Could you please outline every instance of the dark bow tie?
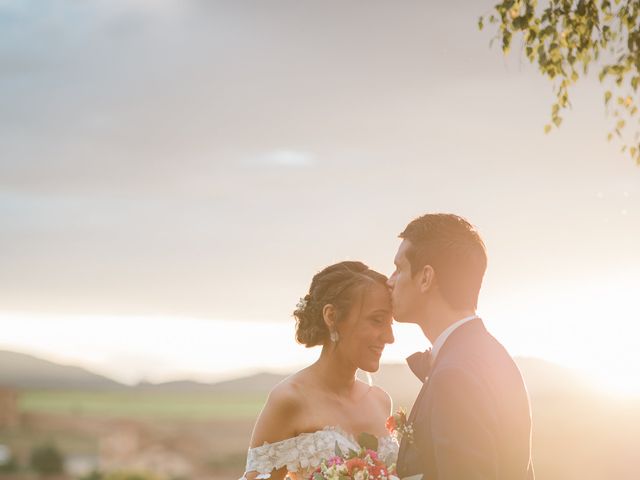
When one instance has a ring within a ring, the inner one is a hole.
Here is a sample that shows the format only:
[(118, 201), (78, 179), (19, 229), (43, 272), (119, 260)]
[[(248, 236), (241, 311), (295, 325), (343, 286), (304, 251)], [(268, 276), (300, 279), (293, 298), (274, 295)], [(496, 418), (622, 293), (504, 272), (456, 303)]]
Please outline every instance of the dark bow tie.
[(423, 382), (429, 375), (431, 368), (431, 350), (430, 348), (423, 352), (417, 352), (409, 356), (406, 360), (412, 372)]

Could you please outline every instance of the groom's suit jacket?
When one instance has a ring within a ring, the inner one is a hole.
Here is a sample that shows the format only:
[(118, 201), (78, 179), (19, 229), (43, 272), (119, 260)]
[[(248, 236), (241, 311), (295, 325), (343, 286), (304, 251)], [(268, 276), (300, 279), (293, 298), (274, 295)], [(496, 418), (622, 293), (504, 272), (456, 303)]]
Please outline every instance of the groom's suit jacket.
[(462, 325), (453, 331), (437, 355), (409, 416), (414, 431), (411, 443), (404, 435), (401, 442), (398, 460), (398, 471), (400, 478), (423, 473), (423, 480), (456, 480), (479, 479), (504, 480), (533, 480), (534, 476), (531, 458), (531, 416), (528, 395), (520, 372), (512, 359), (502, 345), (488, 333), (481, 319), (477, 318)]

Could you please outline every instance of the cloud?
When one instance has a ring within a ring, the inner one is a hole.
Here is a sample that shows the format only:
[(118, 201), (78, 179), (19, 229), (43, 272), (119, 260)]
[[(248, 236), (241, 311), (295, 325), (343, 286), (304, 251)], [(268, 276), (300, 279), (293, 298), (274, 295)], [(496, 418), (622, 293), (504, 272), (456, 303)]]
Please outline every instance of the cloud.
[(261, 164), (286, 167), (308, 167), (314, 165), (316, 161), (315, 157), (311, 153), (291, 150), (275, 150), (259, 157), (258, 156), (257, 162)]
[[(582, 138), (594, 128), (587, 115), (577, 115), (576, 143), (570, 146), (570, 125), (543, 141), (535, 136), (548, 117), (548, 84), (531, 85), (523, 68), (510, 78), (499, 51), (489, 49), (487, 36), (476, 31), (476, 2), (351, 2), (249, 2), (194, 0), (94, 0), (76, 1), (0, 0), (0, 292), (0, 308), (69, 312), (127, 312), (289, 318), (291, 301), (299, 297), (316, 268), (350, 255), (387, 269), (396, 234), (411, 217), (433, 209), (464, 212), (486, 232), (497, 231), (505, 250), (519, 258), (508, 229), (539, 205), (537, 185), (549, 187), (550, 215), (577, 208), (556, 192), (575, 192), (575, 168), (563, 160), (575, 158), (591, 192), (606, 190), (620, 162), (602, 162), (611, 153)], [(627, 203), (616, 205), (616, 233), (638, 218)], [(522, 219), (521, 234), (535, 239), (536, 228)], [(623, 189), (637, 194), (634, 169)], [(597, 176), (584, 167), (591, 161), (603, 167)]]

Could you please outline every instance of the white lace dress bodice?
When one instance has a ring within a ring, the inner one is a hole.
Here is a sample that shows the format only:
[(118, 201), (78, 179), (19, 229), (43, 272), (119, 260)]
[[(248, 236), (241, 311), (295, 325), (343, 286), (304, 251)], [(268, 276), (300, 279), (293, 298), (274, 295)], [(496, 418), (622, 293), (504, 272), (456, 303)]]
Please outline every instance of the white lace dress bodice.
[[(356, 450), (360, 448), (354, 436), (337, 427), (327, 427), (311, 433), (303, 433), (295, 437), (272, 443), (265, 443), (261, 446), (248, 449), (245, 475), (249, 472), (258, 472), (257, 479), (268, 479), (272, 471), (286, 466), (287, 470), (295, 480), (307, 479), (324, 458), (326, 459), (334, 455), (336, 442), (342, 451), (346, 452), (350, 449)], [(398, 451), (398, 442), (393, 436), (385, 436), (378, 439), (378, 456), (388, 464), (396, 462)], [(240, 480), (246, 480), (244, 475)]]

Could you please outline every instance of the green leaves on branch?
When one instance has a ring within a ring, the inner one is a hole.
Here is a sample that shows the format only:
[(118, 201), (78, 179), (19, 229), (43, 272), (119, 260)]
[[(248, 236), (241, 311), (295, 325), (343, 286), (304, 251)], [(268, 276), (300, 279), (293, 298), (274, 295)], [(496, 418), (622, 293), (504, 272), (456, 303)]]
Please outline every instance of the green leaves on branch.
[[(604, 94), (604, 102), (608, 113), (614, 117), (614, 126), (607, 137), (611, 139), (614, 133), (623, 144), (623, 151), (627, 151), (640, 166), (640, 124), (638, 117), (640, 74), (640, 0), (549, 0), (544, 3), (544, 8), (539, 8), (537, 0), (504, 0), (494, 6), (493, 13), (478, 18), (478, 28), (483, 30), (485, 22), (497, 26), (496, 38), (501, 40), (503, 53), (508, 54), (516, 35), (521, 36), (526, 56), (532, 64), (536, 64), (541, 73), (554, 82), (555, 101), (552, 106), (551, 123), (545, 126), (545, 134), (562, 123), (561, 111), (571, 106), (569, 99), (569, 88), (588, 73), (590, 65), (600, 67), (599, 80), (608, 87)], [(632, 141), (623, 134), (626, 127), (633, 136)], [(611, 102), (615, 92), (616, 102)]]

